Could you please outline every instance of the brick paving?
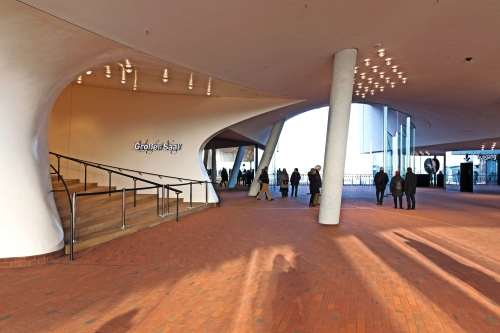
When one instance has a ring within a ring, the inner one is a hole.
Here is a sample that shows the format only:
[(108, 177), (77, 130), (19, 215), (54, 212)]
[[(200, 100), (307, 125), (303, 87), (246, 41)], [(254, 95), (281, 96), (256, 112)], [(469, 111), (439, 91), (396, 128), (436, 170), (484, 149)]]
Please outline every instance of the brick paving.
[(76, 253), (76, 261), (71, 264), (66, 256), (46, 266), (0, 269), (0, 332), (349, 332), (500, 332), (500, 195), (449, 193), (439, 189), (418, 190), (416, 211), (395, 210), (389, 197), (383, 206), (375, 205), (374, 188), (345, 187), (340, 226), (317, 225), (318, 209), (307, 207), (308, 197), (303, 186), (298, 198), (279, 198), (272, 202), (246, 197), (244, 192), (224, 192), (222, 206), (185, 217), (179, 223), (171, 222)]

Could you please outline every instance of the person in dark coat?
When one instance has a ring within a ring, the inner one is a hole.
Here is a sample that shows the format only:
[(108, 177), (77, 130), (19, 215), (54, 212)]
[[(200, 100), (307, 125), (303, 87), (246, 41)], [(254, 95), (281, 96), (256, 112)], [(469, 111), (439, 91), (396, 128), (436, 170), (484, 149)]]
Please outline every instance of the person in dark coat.
[(412, 172), (412, 168), (408, 166), (404, 185), (404, 193), (406, 194), (407, 202), (407, 210), (413, 209), (414, 211), (415, 207), (415, 199), (417, 180), (417, 176)]
[(227, 188), (228, 177), (228, 173), (226, 169), (224, 167), (221, 172), (221, 181), (219, 185), (220, 187), (221, 185), (221, 187), (225, 185)]
[(280, 182), (280, 190), (282, 193), (282, 197), (288, 197), (289, 181), (289, 176), (286, 170), (286, 168), (283, 168), (283, 170), (280, 174), (279, 180)]
[(381, 167), (379, 172), (376, 173), (374, 179), (376, 189), (377, 205), (382, 205), (385, 191), (388, 181), (388, 176), (384, 171), (384, 169), (385, 168)]
[(309, 181), (310, 193), (311, 194), (309, 206), (312, 207), (318, 205), (314, 203), (314, 200), (317, 195), (319, 195), (320, 190), (320, 181), (317, 172), (316, 168), (312, 168), (308, 174)]
[(298, 188), (299, 182), (300, 184), (301, 176), (299, 172), (298, 173), (298, 168), (295, 168), (290, 178), (290, 182), (292, 189), (291, 195), (293, 198), (294, 194), (294, 190), (295, 192), (295, 197), (297, 197)]
[(318, 180), (318, 185), (319, 189), (313, 200), (313, 205), (320, 205), (320, 203), (318, 203), (320, 195), (321, 195), (322, 181), (321, 175), (320, 172), (322, 168), (320, 165), (316, 165), (315, 170), (316, 168), (316, 177)]
[(400, 209), (403, 209), (402, 204), (404, 184), (404, 179), (400, 176), (400, 172), (396, 170), (396, 175), (391, 179), (390, 186), (390, 192), (392, 195), (394, 199), (394, 208), (397, 209), (397, 201), (399, 197), (399, 205)]
[(260, 198), (263, 193), (266, 193), (267, 201), (271, 201), (275, 199), (272, 199), (268, 188), (269, 180), (268, 172), (268, 168), (266, 165), (262, 170), (260, 175), (259, 178), (258, 178), (262, 186), (260, 191), (257, 195), (256, 197), (258, 200), (262, 200)]
[(240, 185), (242, 181), (243, 175), (241, 170), (238, 170), (238, 175), (237, 177), (238, 181), (237, 180), (238, 185)]

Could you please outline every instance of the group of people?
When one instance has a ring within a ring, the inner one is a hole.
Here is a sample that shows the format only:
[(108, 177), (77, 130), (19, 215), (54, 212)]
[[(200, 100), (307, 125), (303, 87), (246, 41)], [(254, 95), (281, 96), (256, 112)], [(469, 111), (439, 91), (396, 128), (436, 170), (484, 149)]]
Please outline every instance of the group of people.
[[(417, 182), (417, 176), (412, 172), (412, 168), (408, 167), (405, 179), (401, 176), (398, 170), (395, 175), (391, 180), (389, 188), (394, 200), (394, 209), (398, 208), (397, 204), (399, 200), (399, 208), (403, 209), (402, 203), (404, 194), (406, 195), (407, 203), (407, 210), (415, 210), (415, 197)], [(379, 172), (375, 173), (374, 181), (376, 188), (377, 205), (383, 205), (383, 200), (386, 188), (389, 181), (388, 176), (384, 171), (384, 167), (381, 167)]]
[[(298, 187), (302, 178), (297, 167), (290, 176), (285, 168), (278, 170), (277, 177), (279, 182), (280, 190), (282, 197), (288, 197), (289, 189), (291, 185), (291, 197), (298, 197)], [(320, 194), (320, 189), (322, 185), (321, 175), (320, 174), (321, 166), (317, 165), (316, 167), (311, 169), (308, 174), (310, 194), (311, 195), (309, 205), (311, 208), (319, 205), (318, 201)], [(261, 188), (256, 197), (259, 201), (263, 193), (265, 193), (267, 200), (271, 201), (272, 199), (268, 188), (269, 182), (268, 167), (264, 167), (259, 177), (258, 181), (261, 185)]]
[(238, 172), (237, 181), (238, 185), (241, 185), (250, 186), (254, 179), (254, 170), (252, 169), (248, 170), (248, 172), (245, 168), (243, 171), (239, 170)]

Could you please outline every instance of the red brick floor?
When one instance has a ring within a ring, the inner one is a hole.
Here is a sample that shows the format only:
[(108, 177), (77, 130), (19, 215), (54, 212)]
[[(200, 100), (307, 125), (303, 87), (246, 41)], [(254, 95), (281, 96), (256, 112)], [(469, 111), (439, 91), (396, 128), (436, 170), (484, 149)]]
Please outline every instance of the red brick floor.
[(0, 332), (350, 332), (500, 332), (500, 199), (499, 195), (450, 193), (437, 189), (418, 190), (416, 211), (395, 210), (387, 198), (384, 206), (375, 205), (374, 188), (345, 188), (340, 226), (325, 226), (317, 224), (318, 209), (307, 207), (308, 197), (305, 193), (296, 198), (277, 198), (272, 202), (246, 197), (244, 192), (223, 192), (222, 207), (208, 210), (128, 236), (76, 253), (76, 262), (70, 263), (65, 256), (48, 266), (0, 270)]

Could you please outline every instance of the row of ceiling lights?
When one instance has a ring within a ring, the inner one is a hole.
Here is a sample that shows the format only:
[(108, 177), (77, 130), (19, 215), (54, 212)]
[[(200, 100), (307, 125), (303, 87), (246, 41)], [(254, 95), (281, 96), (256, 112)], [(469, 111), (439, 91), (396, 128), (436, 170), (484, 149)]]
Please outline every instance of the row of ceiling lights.
[[(137, 91), (137, 69), (134, 70), (132, 65), (128, 59), (126, 59), (125, 64), (117, 63), (121, 68), (121, 83), (124, 84), (126, 83), (126, 73), (130, 73), (134, 72), (134, 84), (133, 89)], [(169, 78), (168, 73), (168, 69), (164, 69), (162, 79), (163, 82), (167, 83)], [(111, 78), (111, 67), (108, 65), (105, 66), (105, 74), (106, 78)], [(191, 73), (189, 80), (188, 87), (190, 90), (194, 88), (193, 79), (193, 73)], [(208, 83), (207, 91), (207, 95), (211, 96), (211, 91), (212, 77), (210, 77)], [(82, 83), (82, 74), (77, 79), (77, 83), (80, 84)], [(85, 72), (89, 75), (93, 72), (90, 70)]]
[[(496, 142), (493, 142), (492, 145), (491, 150), (494, 150), (496, 146)], [(482, 150), (484, 150), (485, 146), (485, 144), (482, 144), (481, 149)]]
[[(353, 85), (357, 85), (358, 90), (354, 91), (357, 96), (361, 95), (362, 98), (365, 98), (368, 91), (371, 95), (375, 94), (376, 88), (383, 92), (385, 88), (383, 84), (384, 83), (374, 82), (375, 79), (371, 77), (366, 77), (370, 74), (368, 74), (365, 72), (359, 74), (361, 80), (367, 80), (364, 87), (362, 82), (358, 82), (354, 81)], [(391, 78), (384, 72), (380, 72), (383, 65), (391, 66), (393, 62), (393, 58), (384, 58), (384, 64), (371, 66), (371, 70), (382, 79), (393, 88), (396, 86), (396, 82), (391, 80)], [(391, 68), (392, 72), (396, 73), (397, 77), (401, 80), (402, 83), (406, 83), (409, 78), (405, 77), (403, 71), (398, 71), (400, 66), (394, 65)], [(378, 49), (378, 57), (382, 58), (386, 55), (385, 49)], [(368, 59), (363, 59), (364, 64), (367, 68), (372, 63), (372, 59), (366, 58)], [(355, 66), (355, 74), (361, 71), (360, 66)], [(373, 87), (369, 86), (373, 84)]]

